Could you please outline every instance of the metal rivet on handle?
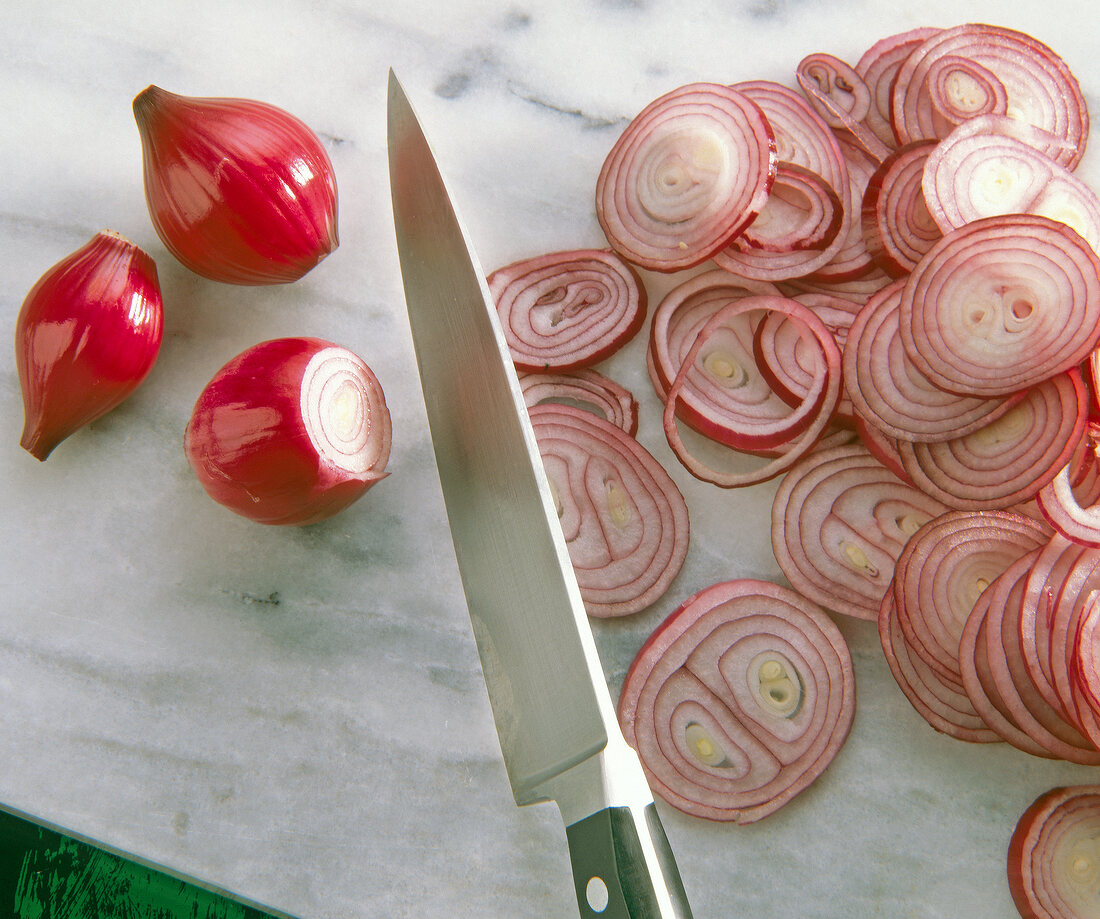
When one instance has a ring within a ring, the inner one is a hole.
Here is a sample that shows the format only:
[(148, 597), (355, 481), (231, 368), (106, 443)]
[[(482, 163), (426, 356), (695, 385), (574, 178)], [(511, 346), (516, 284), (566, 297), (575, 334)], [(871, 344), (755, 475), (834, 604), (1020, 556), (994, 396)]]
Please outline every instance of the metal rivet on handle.
[(603, 912), (607, 908), (609, 901), (609, 892), (606, 884), (602, 878), (594, 876), (588, 882), (586, 886), (586, 897), (588, 905), (594, 912), (599, 913)]

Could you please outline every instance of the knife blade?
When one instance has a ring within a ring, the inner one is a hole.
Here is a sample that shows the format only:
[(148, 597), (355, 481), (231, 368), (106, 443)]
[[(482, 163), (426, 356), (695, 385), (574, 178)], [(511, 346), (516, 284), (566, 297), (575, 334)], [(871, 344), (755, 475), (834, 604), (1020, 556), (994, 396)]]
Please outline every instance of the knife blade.
[(388, 98), (389, 165), (395, 230), (410, 324), (440, 481), (462, 584), (506, 768), (517, 805), (555, 801), (565, 824), (577, 904), (582, 917), (686, 919), (691, 915), (683, 885), (639, 761), (621, 733), (511, 357), (479, 261), (453, 205), (435, 157), (403, 88), (391, 69)]

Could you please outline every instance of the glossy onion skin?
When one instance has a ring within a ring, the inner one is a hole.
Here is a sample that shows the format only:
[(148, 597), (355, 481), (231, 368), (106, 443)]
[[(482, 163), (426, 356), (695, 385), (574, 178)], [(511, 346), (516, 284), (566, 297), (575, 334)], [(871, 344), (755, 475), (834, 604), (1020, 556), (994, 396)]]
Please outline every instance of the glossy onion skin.
[[(384, 476), (391, 443), (391, 422), (380, 384), (367, 366), (351, 352), (317, 338), (285, 338), (260, 343), (234, 358), (217, 373), (200, 395), (185, 433), (185, 453), (200, 482), (214, 500), (238, 514), (259, 523), (277, 525), (306, 525), (329, 518), (354, 502)], [(355, 448), (338, 457), (343, 465), (333, 460), (341, 445), (336, 443), (330, 455), (322, 455), (312, 436), (304, 407), (303, 390), (309, 391), (309, 373), (318, 354), (339, 362), (360, 382), (365, 411), (352, 434)]]
[[(637, 750), (653, 791), (677, 808), (700, 818), (746, 824), (772, 814), (811, 784), (835, 758), (849, 733), (855, 710), (855, 680), (849, 650), (840, 631), (824, 612), (789, 588), (754, 579), (738, 579), (709, 586), (689, 598), (658, 627), (638, 653), (624, 681), (618, 714), (627, 742)], [(764, 678), (769, 659), (778, 663), (769, 682)]]
[(80, 428), (96, 420), (125, 400), (144, 380), (156, 361), (162, 340), (163, 308), (156, 267), (152, 257), (116, 233), (104, 231), (49, 269), (28, 292), (17, 319), (15, 337), (16, 363), (25, 407), (25, 426), (20, 444), (39, 460), (44, 460), (59, 443)]
[(318, 137), (299, 119), (272, 105), (247, 99), (185, 97), (151, 85), (134, 99), (133, 108), (142, 141), (145, 189), (150, 216), (163, 243), (184, 266), (211, 280), (246, 285), (285, 283), (299, 279), (337, 247), (337, 189), (331, 162)]

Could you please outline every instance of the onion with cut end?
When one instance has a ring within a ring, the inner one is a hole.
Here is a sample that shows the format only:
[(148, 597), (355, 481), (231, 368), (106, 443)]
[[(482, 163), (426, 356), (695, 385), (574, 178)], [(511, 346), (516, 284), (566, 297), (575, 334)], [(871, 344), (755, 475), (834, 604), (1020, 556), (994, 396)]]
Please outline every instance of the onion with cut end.
[(637, 613), (654, 603), (669, 587), (685, 560), (689, 539), (688, 509), (684, 498), (664, 468), (642, 445), (614, 424), (578, 407), (546, 403), (531, 408), (529, 413), (586, 609), (594, 617), (616, 617)]
[(626, 740), (636, 749), (654, 791), (681, 811), (712, 820), (750, 823), (773, 813), (810, 785), (835, 758), (850, 731), (855, 707), (855, 681), (849, 650), (839, 630), (819, 608), (789, 589), (759, 580), (743, 579), (714, 584), (688, 599), (658, 627), (638, 653), (624, 681), (618, 712)]
[(949, 391), (978, 396), (1006, 396), (1081, 364), (1100, 339), (1100, 259), (1080, 236), (1065, 225), (1037, 215), (1006, 215), (979, 219), (949, 233), (936, 243), (907, 278), (900, 307), (900, 332), (908, 357), (933, 384)]
[(495, 302), (513, 361), (519, 370), (531, 372), (548, 371), (562, 372), (588, 367), (610, 356), (632, 338), (643, 326), (647, 307), (647, 292), (635, 270), (613, 251), (589, 249), (558, 252), (516, 262), (492, 272), (487, 283)]
[(381, 386), (368, 365), (347, 349), (317, 338), (285, 338), (263, 342), (244, 351), (218, 371), (197, 400), (185, 436), (185, 453), (201, 484), (214, 500), (241, 516), (263, 524), (303, 525), (325, 520), (348, 506), (384, 477), (391, 446), (391, 422)]
[(596, 214), (611, 246), (629, 261), (652, 270), (673, 271), (699, 264), (729, 243), (754, 219), (766, 201), (776, 170), (775, 139), (764, 112), (745, 94), (720, 84), (694, 83), (675, 89), (650, 103), (628, 126), (606, 157), (596, 185)]
[(1095, 907), (1100, 880), (1100, 847), (1096, 844), (1100, 834), (1100, 784), (1055, 788), (1039, 796), (1021, 815), (1010, 840), (1007, 857), (1007, 878), (1013, 901), (1023, 919), (1086, 919), (1096, 915)]
[(631, 392), (613, 380), (590, 368), (558, 374), (532, 373), (521, 374), (519, 378), (526, 405), (529, 409), (539, 404), (552, 403), (571, 405), (590, 410), (633, 436), (638, 432), (638, 402)]
[(858, 443), (811, 452), (792, 467), (780, 484), (772, 504), (771, 540), (776, 561), (793, 587), (822, 606), (860, 619), (874, 620), (892, 579), (895, 563), (905, 544), (926, 522), (947, 511), (948, 507), (899, 479), (872, 456), (864, 445)]

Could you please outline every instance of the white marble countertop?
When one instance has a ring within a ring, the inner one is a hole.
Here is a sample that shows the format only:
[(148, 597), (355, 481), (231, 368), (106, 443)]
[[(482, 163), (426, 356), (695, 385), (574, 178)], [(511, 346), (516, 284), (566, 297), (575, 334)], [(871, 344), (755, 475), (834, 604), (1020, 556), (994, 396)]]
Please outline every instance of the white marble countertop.
[[(590, 201), (601, 159), (630, 116), (661, 92), (694, 80), (788, 79), (801, 56), (822, 49), (853, 60), (876, 39), (911, 27), (985, 20), (1029, 31), (1055, 48), (1076, 71), (1091, 104), (1100, 97), (1091, 3), (816, 0), (401, 0), (189, 0), (188, 4), (61, 0), (0, 5), (0, 339), (10, 342), (22, 297), (45, 269), (106, 226), (129, 236), (157, 259), (166, 307), (165, 342), (155, 372), (131, 400), (38, 463), (17, 446), (23, 414), (10, 343), (0, 368), (0, 802), (303, 918), (576, 916), (562, 827), (553, 806), (514, 807), (504, 772), (446, 528), (405, 317), (388, 197), (384, 112), (387, 69), (393, 65), (424, 120), (486, 267), (549, 250), (601, 244)], [(1009, 749), (971, 746), (936, 735), (907, 704), (888, 672), (872, 624), (842, 621), (856, 661), (859, 708), (851, 739), (830, 771), (784, 810), (752, 827), (707, 824), (660, 806), (696, 916), (995, 918), (1014, 914), (1004, 877), (1004, 851), (1016, 818), (1037, 794), (1059, 783), (1094, 780), (1095, 771), (1039, 760)], [(182, 94), (258, 97), (296, 113), (325, 139), (339, 180), (341, 248), (302, 281), (279, 289), (242, 289), (200, 280), (174, 263), (153, 232), (145, 207), (131, 98), (151, 82)], [(183, 458), (181, 435), (199, 389), (228, 358), (262, 338), (314, 334), (351, 347), (373, 366), (386, 391), (396, 430), (390, 477), (340, 517), (306, 529), (260, 528), (230, 514), (206, 498)], [(694, 544), (669, 596), (633, 620), (597, 625), (596, 636), (613, 693), (645, 635), (684, 598), (710, 582), (741, 575), (780, 578), (765, 535), (773, 485), (725, 494), (690, 479), (665, 446), (638, 339), (604, 369), (644, 399), (641, 440), (668, 464), (691, 505)]]

